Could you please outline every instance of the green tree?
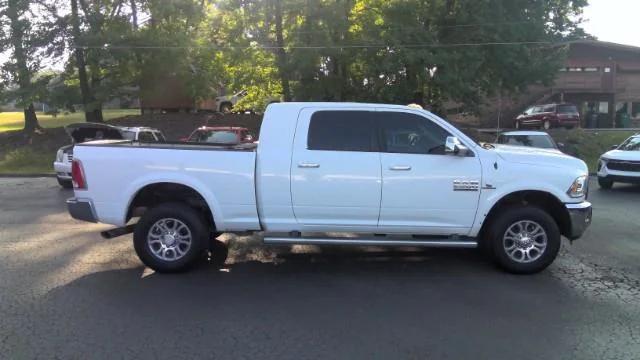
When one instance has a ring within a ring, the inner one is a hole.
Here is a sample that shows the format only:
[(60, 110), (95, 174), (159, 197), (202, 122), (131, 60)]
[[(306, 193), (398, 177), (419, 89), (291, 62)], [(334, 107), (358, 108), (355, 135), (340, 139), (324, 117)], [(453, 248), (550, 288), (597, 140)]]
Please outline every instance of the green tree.
[(30, 135), (36, 130), (41, 130), (33, 104), (45, 83), (41, 81), (34, 81), (34, 75), (42, 66), (42, 62), (47, 56), (46, 46), (50, 36), (46, 19), (34, 15), (37, 11), (38, 5), (36, 1), (20, 0), (6, 0), (0, 2), (0, 49), (9, 49), (12, 58), (1, 66), (4, 92), (4, 99), (15, 99), (17, 104), (23, 108), (25, 124), (24, 131), (26, 135)]

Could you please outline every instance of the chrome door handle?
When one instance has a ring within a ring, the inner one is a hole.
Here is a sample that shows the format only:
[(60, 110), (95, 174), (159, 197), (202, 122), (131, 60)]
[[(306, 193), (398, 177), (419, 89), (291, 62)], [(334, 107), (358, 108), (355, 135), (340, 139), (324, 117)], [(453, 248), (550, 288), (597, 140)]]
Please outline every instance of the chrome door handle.
[(299, 169), (300, 168), (319, 168), (320, 166), (319, 164), (315, 163), (310, 163), (302, 162), (298, 164)]
[(407, 171), (411, 170), (411, 166), (392, 166), (388, 169), (390, 170), (395, 171)]

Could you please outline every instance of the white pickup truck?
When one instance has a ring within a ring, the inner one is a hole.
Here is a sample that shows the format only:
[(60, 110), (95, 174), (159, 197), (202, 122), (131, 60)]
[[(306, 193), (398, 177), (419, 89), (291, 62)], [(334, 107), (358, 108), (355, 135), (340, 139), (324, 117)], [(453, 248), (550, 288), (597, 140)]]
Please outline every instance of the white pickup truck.
[(145, 264), (159, 272), (184, 270), (204, 253), (217, 233), (263, 231), (265, 244), (288, 244), (462, 247), (483, 247), (507, 272), (534, 273), (546, 268), (555, 258), (561, 244), (561, 234), (570, 239), (579, 238), (591, 222), (592, 207), (586, 200), (588, 192), (587, 167), (583, 161), (554, 151), (501, 145), (479, 145), (447, 122), (426, 111), (404, 106), (349, 103), (283, 103), (270, 105), (264, 115), (258, 144), (230, 146), (186, 143), (145, 144), (131, 141), (99, 141), (76, 145), (72, 172), (76, 196), (68, 201), (69, 212), (75, 219), (116, 225), (112, 236), (133, 232), (134, 249)]

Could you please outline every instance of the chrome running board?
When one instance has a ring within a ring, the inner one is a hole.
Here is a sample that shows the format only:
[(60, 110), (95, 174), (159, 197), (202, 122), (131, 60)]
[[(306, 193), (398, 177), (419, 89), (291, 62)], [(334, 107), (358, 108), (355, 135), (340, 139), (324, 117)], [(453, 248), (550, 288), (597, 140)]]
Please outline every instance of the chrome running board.
[(404, 238), (400, 239), (391, 239), (387, 237), (378, 238), (374, 237), (306, 237), (300, 236), (296, 237), (288, 236), (270, 236), (266, 235), (263, 240), (265, 244), (274, 245), (344, 245), (371, 246), (406, 246), (427, 247), (450, 248), (477, 248), (477, 241), (472, 238), (464, 238), (465, 240), (446, 238), (436, 238), (425, 240), (419, 239), (417, 240)]

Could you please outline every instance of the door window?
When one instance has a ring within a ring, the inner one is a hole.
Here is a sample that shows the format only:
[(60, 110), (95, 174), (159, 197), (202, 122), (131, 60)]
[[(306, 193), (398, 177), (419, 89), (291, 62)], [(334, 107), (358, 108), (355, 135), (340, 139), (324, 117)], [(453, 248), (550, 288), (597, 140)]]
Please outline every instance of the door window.
[(374, 112), (366, 111), (317, 111), (311, 116), (308, 133), (307, 146), (308, 150), (350, 151), (363, 152), (372, 152), (377, 150), (377, 145), (375, 133)]
[(138, 141), (145, 143), (151, 143), (156, 142), (156, 140), (152, 133), (150, 132), (140, 132), (138, 136)]
[(426, 118), (412, 113), (396, 112), (380, 112), (379, 117), (382, 142), (385, 152), (392, 153), (429, 154), (443, 155), (444, 153), (446, 139), (451, 134), (438, 125)]

